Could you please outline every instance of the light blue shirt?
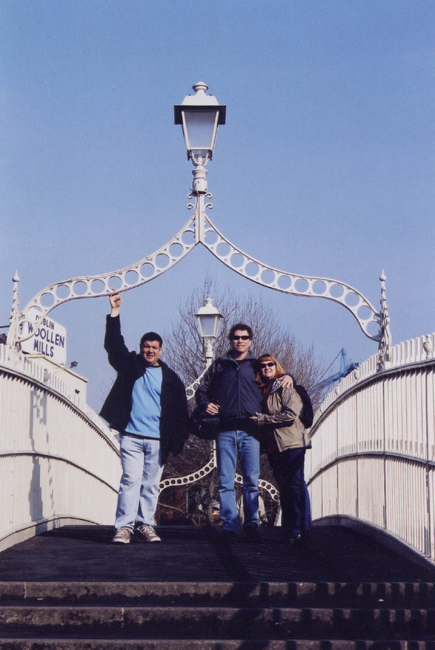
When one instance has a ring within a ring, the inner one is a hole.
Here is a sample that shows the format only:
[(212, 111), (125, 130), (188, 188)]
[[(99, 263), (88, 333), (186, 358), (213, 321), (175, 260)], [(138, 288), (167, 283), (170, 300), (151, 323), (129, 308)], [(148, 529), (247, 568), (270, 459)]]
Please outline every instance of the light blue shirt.
[(132, 407), (129, 422), (125, 430), (126, 432), (141, 436), (160, 439), (160, 427), (161, 407), (160, 402), (162, 382), (162, 368), (159, 366), (149, 366), (143, 376), (136, 380), (132, 393)]

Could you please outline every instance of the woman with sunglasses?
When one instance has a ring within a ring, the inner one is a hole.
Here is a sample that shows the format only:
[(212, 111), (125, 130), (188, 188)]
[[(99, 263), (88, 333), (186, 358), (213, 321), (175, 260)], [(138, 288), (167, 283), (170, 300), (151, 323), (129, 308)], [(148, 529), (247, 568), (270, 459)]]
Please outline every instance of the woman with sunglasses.
[(279, 362), (270, 354), (263, 354), (258, 359), (256, 381), (261, 388), (263, 396), (262, 411), (251, 418), (263, 432), (262, 447), (267, 454), (272, 471), (280, 492), (283, 531), (284, 537), (297, 545), (301, 545), (306, 541), (306, 537), (311, 521), (309, 496), (304, 477), (304, 468), (305, 450), (312, 445), (300, 418), (303, 407), (302, 399), (293, 387), (283, 387), (278, 379), (285, 374)]

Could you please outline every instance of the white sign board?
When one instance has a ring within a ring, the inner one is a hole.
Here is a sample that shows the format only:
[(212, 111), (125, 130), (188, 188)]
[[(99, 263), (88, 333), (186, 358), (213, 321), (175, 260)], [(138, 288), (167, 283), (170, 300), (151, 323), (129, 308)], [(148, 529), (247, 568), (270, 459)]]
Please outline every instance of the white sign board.
[(23, 327), (22, 336), (34, 333), (32, 337), (22, 342), (21, 347), (24, 353), (41, 354), (49, 358), (56, 363), (63, 365), (66, 363), (66, 329), (58, 323), (46, 317), (38, 320), (38, 316), (34, 324), (27, 322), (23, 323)]

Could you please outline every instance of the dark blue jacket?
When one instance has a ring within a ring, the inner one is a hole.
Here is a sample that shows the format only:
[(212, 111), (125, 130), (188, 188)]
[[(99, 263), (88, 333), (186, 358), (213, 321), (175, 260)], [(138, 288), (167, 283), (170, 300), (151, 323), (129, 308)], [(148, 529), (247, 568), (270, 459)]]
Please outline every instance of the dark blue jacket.
[(214, 361), (206, 373), (195, 395), (197, 404), (205, 406), (210, 402), (214, 402), (220, 404), (220, 430), (229, 430), (233, 428), (242, 428), (244, 419), (246, 424), (249, 417), (261, 411), (261, 402), (262, 398), (260, 388), (254, 381), (255, 375), (256, 357), (249, 354), (241, 361), (234, 360), (229, 352)]
[[(129, 421), (132, 404), (132, 392), (135, 381), (146, 373), (147, 366), (141, 355), (128, 351), (121, 333), (120, 318), (107, 316), (106, 333), (104, 346), (108, 354), (109, 362), (118, 374), (113, 386), (99, 414), (109, 423), (111, 427), (119, 431), (124, 431)], [(159, 361), (162, 371), (160, 435), (162, 462), (165, 462), (170, 451), (174, 456), (180, 453), (188, 436), (188, 410), (185, 389), (183, 384), (175, 372), (168, 367), (164, 362)]]

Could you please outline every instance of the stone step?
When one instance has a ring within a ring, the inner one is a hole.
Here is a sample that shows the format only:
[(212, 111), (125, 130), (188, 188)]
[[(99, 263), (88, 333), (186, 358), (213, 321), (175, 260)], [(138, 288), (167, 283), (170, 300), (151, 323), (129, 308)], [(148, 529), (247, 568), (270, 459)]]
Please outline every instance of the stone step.
[(303, 608), (277, 607), (258, 608), (222, 607), (167, 607), (61, 606), (4, 606), (0, 607), (0, 637), (25, 636), (92, 638), (108, 638), (112, 637), (160, 639), (233, 639), (242, 636), (246, 639), (368, 639), (433, 639), (435, 635), (435, 610), (413, 609)]
[(306, 582), (211, 582), (207, 583), (189, 582), (0, 582), (0, 605), (27, 604), (50, 604), (65, 605), (69, 604), (143, 606), (161, 605), (212, 606), (235, 605), (241, 607), (263, 606), (276, 607), (286, 606), (325, 607), (389, 608), (404, 607), (409, 609), (435, 607), (435, 584), (424, 582), (345, 583), (327, 582), (320, 583)]
[(0, 649), (5, 650), (167, 650), (435, 650), (435, 641), (409, 641), (405, 640), (393, 641), (353, 640), (316, 640), (308, 639), (274, 640), (237, 639), (223, 640), (219, 639), (209, 640), (160, 640), (68, 639), (62, 638), (50, 640), (40, 638), (30, 639), (21, 638), (13, 639), (0, 638)]

